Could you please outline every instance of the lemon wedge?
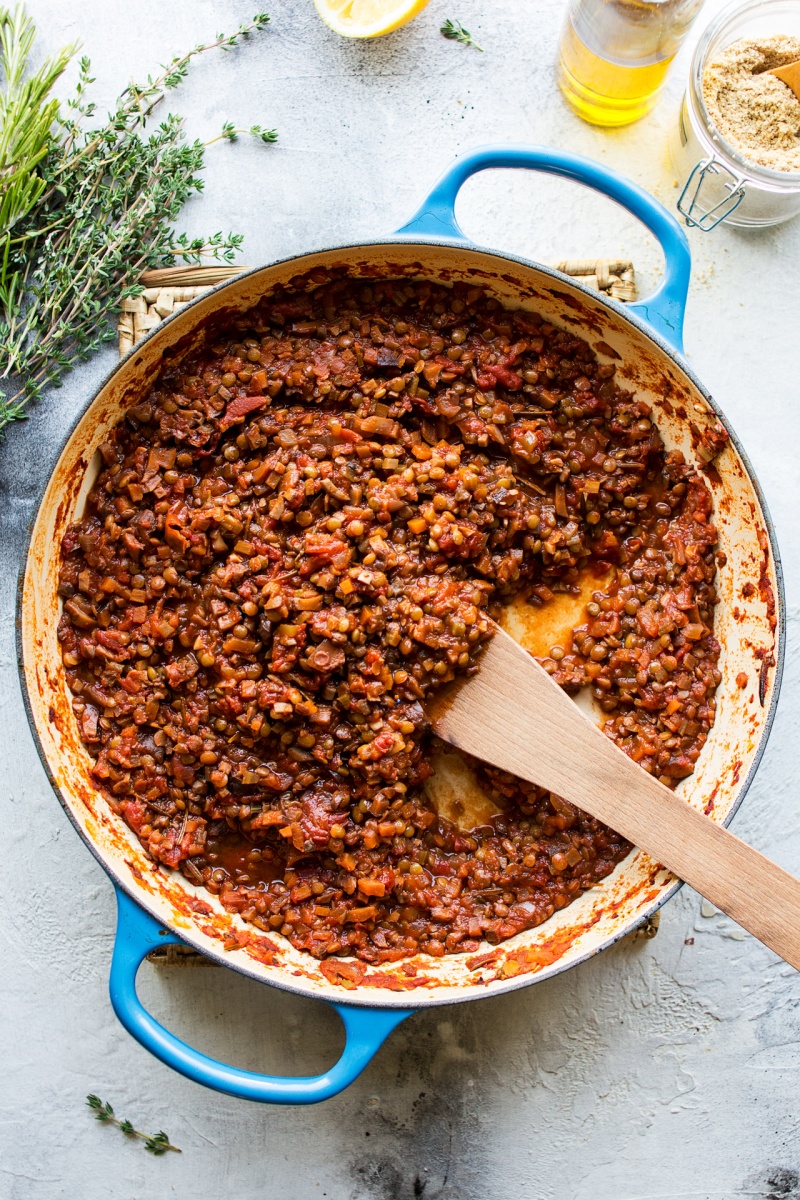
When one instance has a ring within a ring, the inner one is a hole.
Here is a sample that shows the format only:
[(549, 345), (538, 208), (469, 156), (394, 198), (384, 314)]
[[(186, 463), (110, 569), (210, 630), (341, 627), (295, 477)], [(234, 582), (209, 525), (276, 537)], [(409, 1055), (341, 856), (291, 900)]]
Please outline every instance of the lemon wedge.
[(389, 33), (408, 23), (426, 7), (428, 0), (314, 0), (317, 10), (324, 21), (340, 35), (352, 38), (371, 38)]

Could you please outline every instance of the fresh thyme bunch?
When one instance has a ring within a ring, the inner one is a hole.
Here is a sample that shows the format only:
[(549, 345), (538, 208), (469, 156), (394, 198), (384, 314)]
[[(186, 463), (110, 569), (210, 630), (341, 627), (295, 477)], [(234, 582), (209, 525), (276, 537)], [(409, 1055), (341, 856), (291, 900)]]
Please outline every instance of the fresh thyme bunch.
[[(78, 85), (64, 112), (53, 113), (47, 152), (37, 165), (37, 195), (31, 207), (7, 230), (0, 229), (0, 434), (11, 421), (23, 417), (27, 401), (38, 398), (47, 386), (58, 386), (65, 372), (115, 335), (108, 313), (120, 296), (134, 296), (142, 289), (137, 280), (142, 270), (176, 260), (198, 262), (204, 257), (230, 262), (242, 241), (241, 235), (217, 233), (207, 238), (174, 237), (172, 226), (188, 197), (201, 190), (205, 143), (186, 141), (181, 118), (168, 114), (151, 133), (144, 127), (167, 92), (181, 83), (193, 58), (214, 48), (229, 49), (267, 25), (268, 15), (260, 12), (248, 24), (171, 60), (159, 76), (128, 85), (103, 126), (87, 129), (96, 107), (86, 97), (92, 81), (90, 60), (81, 58)], [(273, 141), (276, 133), (256, 127), (261, 141)], [(5, 185), (0, 174), (0, 207)]]

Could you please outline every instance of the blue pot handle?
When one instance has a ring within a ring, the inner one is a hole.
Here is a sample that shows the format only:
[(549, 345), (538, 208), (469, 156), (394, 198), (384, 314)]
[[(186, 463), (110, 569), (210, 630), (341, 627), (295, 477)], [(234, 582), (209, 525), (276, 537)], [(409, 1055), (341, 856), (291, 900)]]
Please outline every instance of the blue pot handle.
[(590, 159), (550, 147), (507, 145), (474, 148), (458, 158), (449, 167), (412, 218), (396, 232), (405, 237), (423, 236), (468, 241), (456, 220), (454, 210), (457, 195), (464, 182), (475, 173), (490, 168), (529, 168), (560, 176), (588, 186), (614, 200), (640, 220), (657, 238), (665, 255), (665, 272), (663, 281), (653, 294), (644, 300), (626, 305), (626, 311), (634, 311), (678, 350), (683, 351), (682, 332), (691, 266), (690, 250), (684, 230), (663, 206), (638, 185)]
[(332, 1005), (343, 1021), (346, 1033), (345, 1048), (338, 1062), (324, 1074), (312, 1077), (283, 1077), (262, 1075), (239, 1069), (210, 1058), (189, 1046), (169, 1031), (144, 1009), (137, 995), (135, 981), (139, 966), (148, 953), (160, 946), (184, 943), (165, 929), (121, 890), (117, 889), (118, 921), (110, 979), (110, 996), (115, 1013), (128, 1032), (145, 1048), (171, 1068), (202, 1085), (242, 1099), (283, 1104), (310, 1104), (330, 1098), (349, 1086), (368, 1064), (391, 1031), (414, 1010), (367, 1008), (337, 1003)]

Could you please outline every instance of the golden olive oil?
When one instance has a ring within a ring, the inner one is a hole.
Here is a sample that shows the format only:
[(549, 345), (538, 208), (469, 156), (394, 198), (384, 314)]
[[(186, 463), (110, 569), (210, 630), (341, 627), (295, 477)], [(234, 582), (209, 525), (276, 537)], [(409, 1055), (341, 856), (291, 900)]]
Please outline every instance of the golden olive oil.
[(703, 0), (571, 0), (560, 44), (558, 79), (564, 97), (577, 114), (589, 123), (609, 127), (626, 125), (644, 116), (653, 106), (678, 47)]
[(672, 58), (639, 66), (629, 66), (610, 61), (593, 52), (584, 44), (570, 24), (562, 39), (559, 78), (559, 83), (566, 100), (578, 115), (589, 123), (609, 127), (624, 125), (636, 121), (652, 109)]

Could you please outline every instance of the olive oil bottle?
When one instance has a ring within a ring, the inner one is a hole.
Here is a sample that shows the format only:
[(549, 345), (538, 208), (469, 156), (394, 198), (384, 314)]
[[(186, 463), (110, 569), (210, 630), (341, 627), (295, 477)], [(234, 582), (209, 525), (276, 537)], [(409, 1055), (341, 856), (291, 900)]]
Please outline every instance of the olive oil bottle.
[(703, 0), (570, 0), (560, 43), (558, 81), (564, 97), (577, 114), (590, 123), (609, 127), (626, 125), (644, 116), (654, 105), (670, 64)]

